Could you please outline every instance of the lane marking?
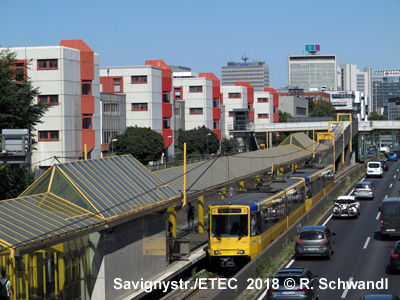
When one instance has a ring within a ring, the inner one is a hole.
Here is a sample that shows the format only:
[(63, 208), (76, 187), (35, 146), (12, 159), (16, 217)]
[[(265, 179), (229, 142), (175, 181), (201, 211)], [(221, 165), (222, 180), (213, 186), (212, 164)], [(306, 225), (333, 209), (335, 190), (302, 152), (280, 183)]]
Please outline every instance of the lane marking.
[(363, 249), (366, 249), (370, 240), (370, 237), (368, 237), (364, 245)]
[(350, 283), (353, 281), (353, 277), (350, 277), (349, 282), (348, 280), (349, 285), (348, 283), (347, 286), (342, 295), (341, 298), (346, 298), (346, 296), (348, 292)]
[(393, 183), (391, 183), (389, 187), (390, 189), (392, 187)]
[(285, 267), (288, 268), (293, 264), (295, 260), (293, 259), (288, 263), (289, 264)]
[(381, 214), (381, 212), (378, 212), (376, 219), (377, 220), (378, 220)]
[(395, 179), (397, 175), (394, 175), (394, 177)]
[(386, 199), (388, 196), (389, 195), (385, 195), (384, 199)]
[(322, 225), (323, 226), (325, 226), (329, 221), (332, 217), (333, 216), (332, 213)]

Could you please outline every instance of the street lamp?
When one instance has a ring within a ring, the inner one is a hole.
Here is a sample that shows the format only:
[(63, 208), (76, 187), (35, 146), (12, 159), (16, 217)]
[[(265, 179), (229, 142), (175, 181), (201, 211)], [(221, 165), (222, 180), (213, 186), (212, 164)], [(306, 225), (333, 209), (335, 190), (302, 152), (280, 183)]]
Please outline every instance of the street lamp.
[(112, 152), (112, 156), (114, 153), (113, 143), (117, 141), (117, 139), (113, 139), (111, 140)]
[(206, 137), (207, 137), (207, 156), (209, 153), (209, 149), (208, 140), (208, 136), (212, 135), (210, 134), (212, 133), (208, 133)]

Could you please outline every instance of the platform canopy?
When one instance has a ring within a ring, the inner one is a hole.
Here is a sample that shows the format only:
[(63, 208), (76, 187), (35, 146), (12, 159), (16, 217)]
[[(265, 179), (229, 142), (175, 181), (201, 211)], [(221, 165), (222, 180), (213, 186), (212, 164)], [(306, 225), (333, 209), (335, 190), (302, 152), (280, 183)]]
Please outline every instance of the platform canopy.
[(151, 208), (179, 197), (179, 193), (174, 191), (132, 156), (127, 155), (96, 159), (84, 160), (55, 165), (47, 171), (26, 190), (18, 198), (0, 201), (0, 216), (2, 220), (2, 225), (0, 229), (0, 250), (9, 247), (13, 248), (71, 233), (114, 220), (118, 218)]

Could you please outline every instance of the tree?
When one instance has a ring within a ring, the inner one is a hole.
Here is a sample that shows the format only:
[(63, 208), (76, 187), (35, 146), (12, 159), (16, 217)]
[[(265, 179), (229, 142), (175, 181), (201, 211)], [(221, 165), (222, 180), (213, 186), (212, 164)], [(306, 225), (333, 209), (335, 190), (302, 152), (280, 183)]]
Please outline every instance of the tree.
[(279, 116), (279, 123), (284, 123), (288, 122), (288, 119), (293, 117), (290, 113), (284, 112), (283, 112), (279, 110), (278, 112)]
[(234, 142), (233, 138), (229, 138), (225, 137), (221, 142), (221, 153), (224, 154), (228, 153), (231, 154), (235, 153), (234, 146)]
[[(8, 49), (0, 51), (0, 132), (4, 129), (28, 129), (32, 131), (37, 123), (42, 123), (41, 119), (49, 107), (47, 104), (38, 104), (36, 98), (39, 93), (39, 88), (33, 88), (30, 80), (27, 75), (26, 66), (17, 69), (16, 62), (16, 54)], [(0, 165), (0, 199), (15, 198), (28, 187), (33, 181), (28, 167), (23, 165), (17, 165), (15, 169), (6, 164)]]
[[(16, 69), (16, 54), (8, 50), (0, 50), (0, 131), (3, 129), (28, 129), (32, 131), (37, 123), (42, 123), (41, 118), (50, 106), (46, 104), (37, 103), (35, 100), (39, 93), (39, 88), (33, 88), (29, 78), (26, 75), (26, 70), (20, 69)], [(21, 70), (24, 72), (21, 74)]]
[(311, 104), (311, 109), (309, 106), (309, 116), (312, 117), (332, 117), (335, 121), (336, 117), (336, 111), (335, 109), (330, 102), (321, 99), (319, 100), (318, 100), (316, 104), (312, 105)]
[(204, 126), (194, 129), (185, 131), (181, 130), (179, 131), (179, 135), (178, 139), (179, 143), (179, 147), (183, 152), (183, 144), (186, 143), (187, 147), (187, 154), (193, 154), (197, 152), (202, 155), (213, 153), (217, 152), (220, 146), (220, 143), (217, 135), (212, 131), (203, 125)]
[(381, 115), (377, 112), (371, 112), (368, 116), (368, 120), (388, 120), (388, 119), (387, 115)]
[(165, 146), (163, 136), (159, 133), (149, 128), (140, 127), (134, 126), (136, 127), (128, 127), (124, 133), (115, 137), (117, 140), (115, 143), (116, 154), (120, 155), (127, 154), (131, 154), (142, 163), (146, 164), (150, 161), (156, 161), (160, 159), (164, 150)]

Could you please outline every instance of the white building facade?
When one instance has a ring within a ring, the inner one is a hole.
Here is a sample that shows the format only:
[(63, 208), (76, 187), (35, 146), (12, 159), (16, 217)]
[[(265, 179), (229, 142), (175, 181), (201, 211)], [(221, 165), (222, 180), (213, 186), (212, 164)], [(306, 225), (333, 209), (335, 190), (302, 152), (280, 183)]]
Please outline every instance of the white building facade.
[(234, 128), (233, 127), (234, 122), (233, 117), (234, 116), (233, 111), (235, 109), (248, 109), (248, 101), (247, 88), (244, 86), (221, 86), (221, 92), (223, 101), (224, 111), (224, 116), (221, 117), (224, 119), (224, 128), (221, 128), (224, 137), (230, 137), (229, 130)]
[(16, 53), (17, 62), (23, 64), (34, 88), (38, 88), (40, 93), (35, 101), (50, 104), (49, 109), (42, 118), (42, 123), (38, 123), (32, 133), (36, 142), (32, 156), (32, 168), (46, 169), (55, 163), (75, 160), (83, 157), (86, 149), (88, 158), (96, 158), (101, 156), (100, 145), (100, 100), (99, 77), (99, 56), (92, 51), (82, 40), (61, 41), (60, 46), (11, 48), (10, 50)]

